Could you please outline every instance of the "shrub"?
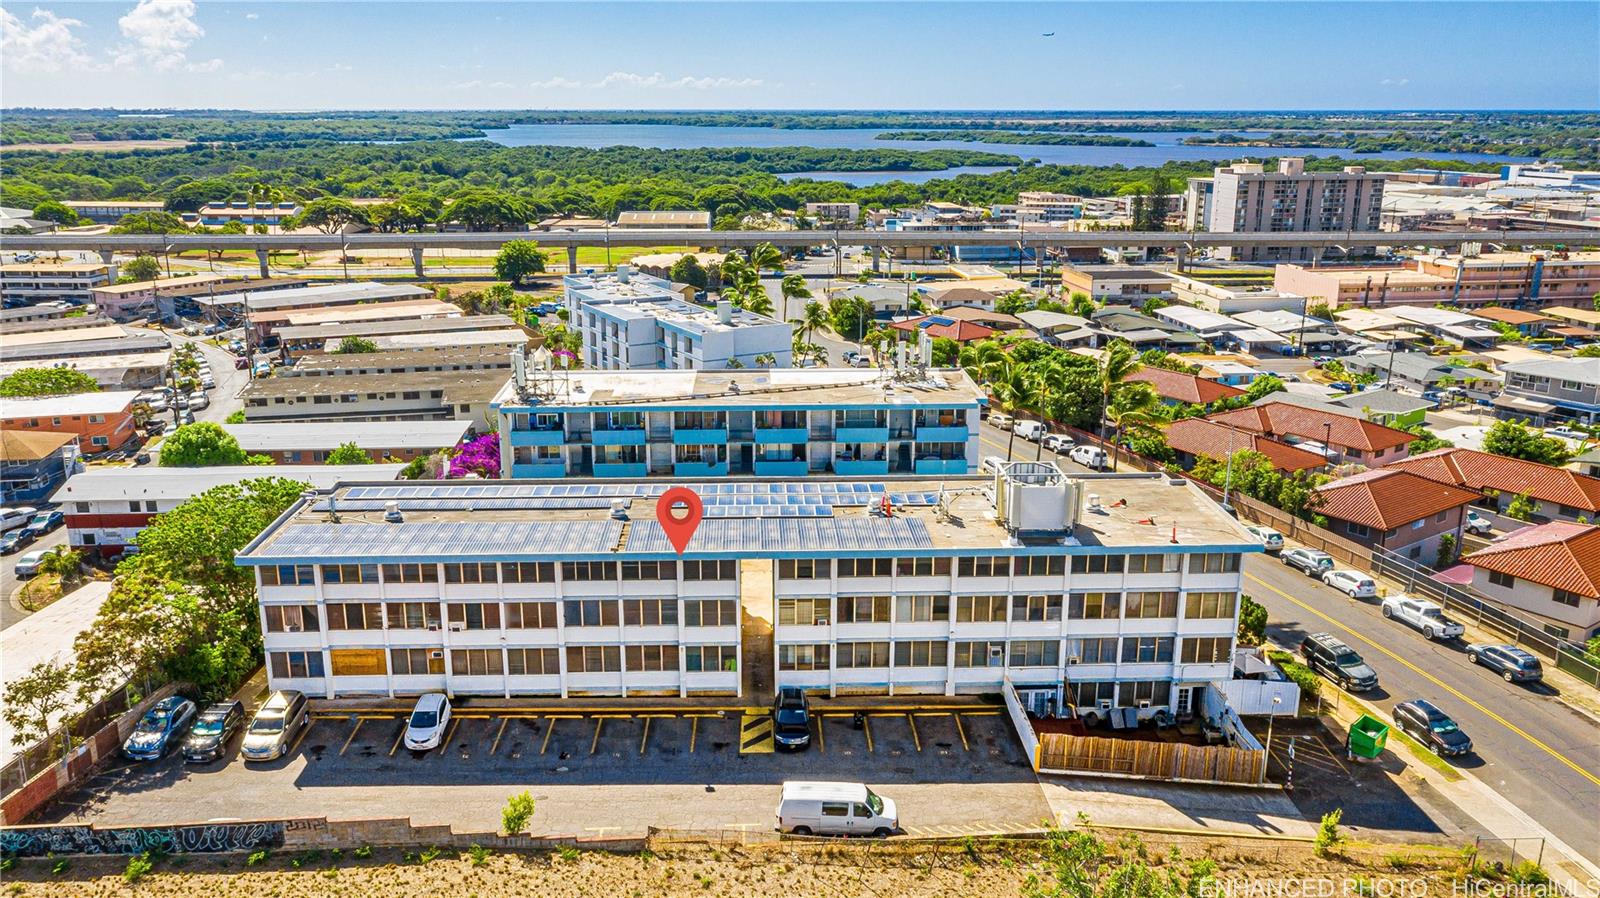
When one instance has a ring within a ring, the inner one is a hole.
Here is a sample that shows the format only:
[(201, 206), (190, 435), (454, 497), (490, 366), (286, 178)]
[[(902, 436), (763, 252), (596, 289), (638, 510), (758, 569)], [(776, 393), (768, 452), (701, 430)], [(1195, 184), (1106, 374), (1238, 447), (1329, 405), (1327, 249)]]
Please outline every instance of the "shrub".
[(1238, 637), (1240, 645), (1259, 645), (1263, 641), (1265, 628), (1268, 618), (1267, 612), (1264, 606), (1254, 601), (1250, 595), (1242, 594), (1238, 630)]
[(557, 851), (558, 856), (562, 861), (571, 862), (577, 861), (581, 855), (580, 851), (574, 846), (560, 846)]
[(246, 858), (246, 866), (257, 866), (265, 862), (270, 857), (270, 852), (265, 849), (261, 849), (252, 853)]
[(366, 845), (362, 845), (354, 850), (353, 855), (359, 859), (369, 859), (372, 853), (372, 848)]
[(474, 843), (469, 848), (468, 852), (471, 862), (475, 866), (481, 866), (492, 853), (492, 851), (478, 844)]
[(502, 824), (504, 832), (509, 835), (514, 835), (525, 831), (535, 809), (535, 802), (530, 793), (526, 791), (510, 796), (505, 807), (502, 812)]
[(421, 852), (418, 857), (419, 862), (424, 864), (429, 863), (438, 858), (442, 852), (437, 846), (433, 846)]
[(1549, 883), (1550, 879), (1546, 870), (1536, 862), (1529, 860), (1525, 860), (1516, 863), (1507, 870), (1506, 875), (1509, 882), (1522, 885), (1544, 885)]
[(1322, 816), (1313, 846), (1314, 854), (1318, 857), (1324, 858), (1337, 854), (1340, 848), (1345, 843), (1345, 838), (1339, 829), (1339, 824), (1342, 817), (1342, 809), (1335, 809)]
[(131, 856), (122, 875), (125, 882), (131, 885), (138, 882), (142, 877), (151, 872), (153, 865), (147, 854)]

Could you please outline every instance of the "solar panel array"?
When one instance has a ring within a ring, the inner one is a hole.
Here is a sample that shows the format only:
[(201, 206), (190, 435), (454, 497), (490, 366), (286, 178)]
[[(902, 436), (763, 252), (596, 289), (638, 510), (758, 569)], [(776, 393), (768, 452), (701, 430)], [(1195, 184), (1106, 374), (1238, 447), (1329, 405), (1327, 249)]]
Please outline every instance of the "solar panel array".
[[(657, 498), (671, 484), (523, 484), (461, 483), (453, 484), (362, 486), (349, 488), (332, 503), (325, 497), (313, 502), (312, 510), (325, 513), (335, 507), (342, 512), (382, 511), (389, 502), (397, 502), (401, 511), (546, 510), (597, 510), (610, 508), (612, 501)], [(862, 507), (878, 503), (887, 491), (885, 483), (828, 481), (770, 483), (758, 482), (686, 484), (702, 497), (706, 518), (832, 518), (835, 508)], [(900, 506), (935, 505), (939, 499), (936, 492), (888, 492), (891, 502)]]
[(466, 560), (547, 555), (612, 555), (623, 530), (623, 522), (606, 519), (589, 521), (541, 521), (523, 522), (465, 521), (421, 522), (398, 525), (381, 523), (301, 524), (282, 528), (277, 537), (251, 554), (253, 558), (291, 562), (322, 558), (373, 562), (414, 560), (420, 558), (453, 558)]
[[(697, 528), (686, 549), (688, 553), (715, 552), (812, 553), (838, 551), (879, 551), (934, 548), (924, 520), (912, 518), (871, 518), (863, 516), (850, 518), (804, 519), (762, 517), (740, 520), (706, 520)], [(656, 520), (634, 522), (622, 551), (629, 553), (672, 553), (674, 549)]]

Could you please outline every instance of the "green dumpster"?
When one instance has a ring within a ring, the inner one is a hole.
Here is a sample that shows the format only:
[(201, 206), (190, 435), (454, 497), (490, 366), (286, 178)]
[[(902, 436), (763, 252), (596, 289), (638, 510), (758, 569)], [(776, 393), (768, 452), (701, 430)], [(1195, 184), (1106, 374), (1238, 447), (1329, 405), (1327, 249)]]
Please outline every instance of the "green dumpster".
[(1346, 748), (1350, 756), (1372, 759), (1378, 757), (1385, 748), (1390, 727), (1372, 716), (1364, 714), (1351, 725), (1347, 735)]

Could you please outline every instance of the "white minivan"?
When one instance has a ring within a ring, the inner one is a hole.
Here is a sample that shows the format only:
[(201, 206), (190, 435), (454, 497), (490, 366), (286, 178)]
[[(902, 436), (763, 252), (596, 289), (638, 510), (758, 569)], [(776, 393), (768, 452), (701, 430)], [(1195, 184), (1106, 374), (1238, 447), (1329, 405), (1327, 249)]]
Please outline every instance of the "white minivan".
[(1038, 421), (1023, 420), (1015, 422), (1012, 429), (1015, 434), (1027, 440), (1035, 442), (1039, 441), (1044, 433), (1044, 425)]
[(781, 800), (777, 812), (777, 831), (799, 835), (852, 835), (886, 837), (899, 830), (899, 819), (896, 805), (893, 800), (879, 796), (860, 783), (805, 781), (793, 781), (783, 783)]

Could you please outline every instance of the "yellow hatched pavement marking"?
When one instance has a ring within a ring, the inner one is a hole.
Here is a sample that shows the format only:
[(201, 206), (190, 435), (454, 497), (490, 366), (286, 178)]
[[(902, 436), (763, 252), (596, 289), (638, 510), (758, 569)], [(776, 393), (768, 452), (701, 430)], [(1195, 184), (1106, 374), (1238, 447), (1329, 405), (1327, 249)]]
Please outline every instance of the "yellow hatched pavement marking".
[(771, 717), (763, 711), (759, 713), (746, 712), (741, 718), (740, 753), (772, 753), (775, 747)]

